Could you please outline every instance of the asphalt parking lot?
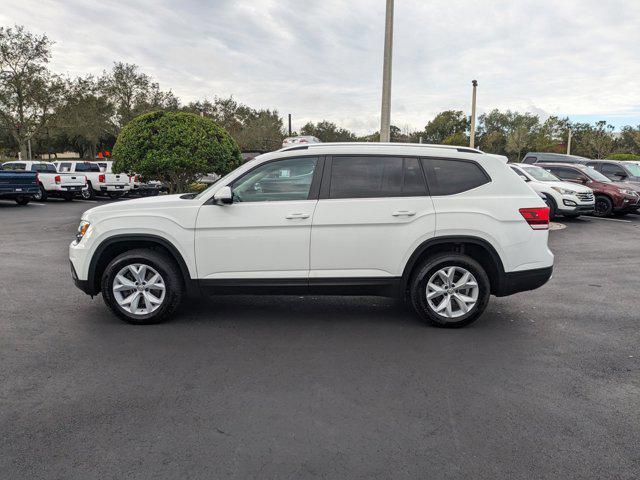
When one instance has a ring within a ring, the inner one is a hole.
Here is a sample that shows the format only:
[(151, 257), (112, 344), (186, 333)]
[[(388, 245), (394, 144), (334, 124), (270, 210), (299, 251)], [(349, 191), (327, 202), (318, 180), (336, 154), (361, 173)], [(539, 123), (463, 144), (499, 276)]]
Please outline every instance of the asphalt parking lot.
[(550, 245), (557, 257), (554, 278), (540, 290), (492, 300), (484, 317), (470, 327), (453, 331), (425, 327), (411, 312), (384, 298), (229, 297), (186, 302), (173, 322), (143, 328), (124, 324), (109, 313), (99, 297), (92, 300), (74, 287), (69, 276), (67, 250), (82, 212), (96, 203), (53, 201), (20, 208), (9, 202), (0, 202), (0, 479), (167, 478), (583, 478), (632, 479), (640, 475), (640, 248), (640, 216), (631, 216), (622, 221), (585, 218), (564, 222), (568, 228), (551, 232)]

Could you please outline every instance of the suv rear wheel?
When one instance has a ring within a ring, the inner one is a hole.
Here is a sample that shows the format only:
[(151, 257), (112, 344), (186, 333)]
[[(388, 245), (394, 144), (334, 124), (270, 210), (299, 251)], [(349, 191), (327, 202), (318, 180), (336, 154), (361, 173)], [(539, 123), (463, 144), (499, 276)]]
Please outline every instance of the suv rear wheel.
[(410, 296), (413, 307), (420, 317), (432, 325), (442, 327), (453, 328), (465, 326), (473, 322), (482, 314), (486, 307), (490, 296), (490, 284), (487, 274), (479, 263), (470, 257), (462, 254), (449, 253), (439, 255), (429, 258), (418, 268), (411, 281), (410, 290)]
[(152, 324), (162, 322), (170, 316), (179, 304), (183, 295), (183, 284), (178, 268), (172, 260), (166, 256), (155, 251), (144, 249), (137, 249), (123, 253), (111, 261), (105, 270), (102, 280), (101, 288), (104, 301), (114, 313), (127, 322), (134, 324)]

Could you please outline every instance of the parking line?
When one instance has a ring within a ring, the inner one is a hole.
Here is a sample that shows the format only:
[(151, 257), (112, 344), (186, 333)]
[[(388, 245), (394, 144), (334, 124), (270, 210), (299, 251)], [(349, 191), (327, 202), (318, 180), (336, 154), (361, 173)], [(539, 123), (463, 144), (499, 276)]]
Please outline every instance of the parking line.
[(45, 206), (48, 204), (42, 203), (30, 202), (31, 205), (41, 206)]
[(76, 199), (73, 201), (77, 202), (90, 203), (98, 203), (97, 201), (93, 200)]
[(594, 219), (612, 221), (617, 222), (632, 223), (632, 221), (630, 220), (616, 219), (610, 218), (598, 217), (592, 216), (594, 217), (590, 217), (590, 219)]

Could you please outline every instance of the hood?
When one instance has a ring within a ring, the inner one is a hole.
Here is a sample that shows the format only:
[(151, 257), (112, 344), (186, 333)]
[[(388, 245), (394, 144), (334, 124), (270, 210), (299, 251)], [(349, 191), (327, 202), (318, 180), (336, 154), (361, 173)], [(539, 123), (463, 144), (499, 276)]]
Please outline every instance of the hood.
[(634, 182), (611, 182), (609, 183), (605, 183), (602, 185), (606, 185), (617, 188), (622, 189), (632, 190), (638, 192), (640, 195), (640, 185)]
[(118, 201), (90, 209), (85, 212), (82, 218), (87, 219), (94, 217), (101, 217), (105, 215), (111, 215), (118, 212), (128, 213), (135, 210), (139, 212), (173, 208), (182, 206), (189, 207), (203, 202), (202, 200), (186, 199), (180, 198), (185, 194), (176, 194), (174, 195), (165, 195)]
[(562, 181), (548, 181), (543, 184), (553, 187), (557, 187), (569, 190), (572, 190), (579, 193), (591, 193), (592, 189), (586, 186), (575, 183)]

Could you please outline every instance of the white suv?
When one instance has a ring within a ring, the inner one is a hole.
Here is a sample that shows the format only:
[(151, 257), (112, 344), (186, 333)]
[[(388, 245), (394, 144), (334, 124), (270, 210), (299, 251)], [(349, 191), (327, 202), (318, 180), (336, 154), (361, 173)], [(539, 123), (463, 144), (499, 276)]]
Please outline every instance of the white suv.
[(412, 144), (322, 143), (286, 148), (256, 157), (200, 193), (117, 202), (88, 210), (81, 219), (76, 239), (70, 246), (71, 271), (76, 285), (91, 296), (101, 292), (106, 304), (125, 321), (139, 324), (154, 323), (168, 318), (185, 294), (306, 294), (395, 296), (409, 299), (418, 314), (433, 325), (449, 327), (465, 326), (481, 315), (491, 294), (502, 296), (539, 287), (551, 277), (554, 256), (548, 248), (548, 207), (506, 164), (506, 158), (466, 148)]
[(525, 164), (511, 164), (510, 166), (533, 190), (542, 195), (550, 209), (550, 218), (554, 219), (558, 214), (568, 217), (574, 218), (584, 214), (590, 214), (594, 213), (595, 207), (595, 198), (593, 190), (588, 187), (569, 182), (564, 182), (550, 172), (538, 166)]

